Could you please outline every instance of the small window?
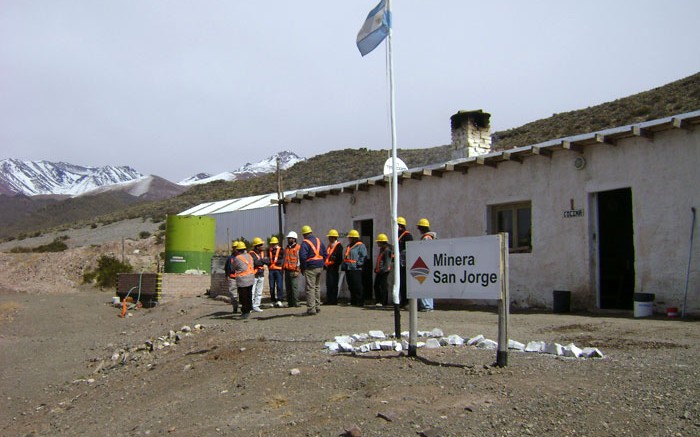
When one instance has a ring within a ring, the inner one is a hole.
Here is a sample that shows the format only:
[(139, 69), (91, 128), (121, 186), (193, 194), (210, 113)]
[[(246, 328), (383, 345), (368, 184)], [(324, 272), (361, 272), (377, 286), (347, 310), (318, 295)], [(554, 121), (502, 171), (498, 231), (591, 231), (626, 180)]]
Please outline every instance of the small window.
[(492, 219), (491, 228), (492, 233), (508, 232), (508, 245), (511, 253), (530, 253), (532, 248), (531, 233), (531, 202), (523, 202), (521, 203), (491, 206), (491, 215)]

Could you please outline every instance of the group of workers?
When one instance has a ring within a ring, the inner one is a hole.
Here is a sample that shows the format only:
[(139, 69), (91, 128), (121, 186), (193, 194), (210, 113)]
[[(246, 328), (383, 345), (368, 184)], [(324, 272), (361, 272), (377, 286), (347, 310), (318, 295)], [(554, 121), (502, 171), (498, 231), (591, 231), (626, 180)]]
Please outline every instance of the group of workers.
[[(299, 294), (299, 276), (304, 275), (306, 296), (306, 315), (315, 315), (321, 312), (320, 284), (322, 271), (326, 272), (326, 305), (337, 305), (340, 271), (344, 272), (350, 295), (350, 305), (364, 306), (363, 269), (368, 260), (368, 252), (357, 230), (350, 230), (347, 234), (348, 243), (344, 249), (339, 240), (340, 235), (336, 229), (330, 229), (327, 234), (327, 244), (314, 234), (310, 226), (306, 225), (301, 228), (302, 239), (299, 244), (297, 232), (291, 231), (286, 235), (287, 245), (282, 247), (277, 237), (271, 237), (268, 249), (264, 249), (264, 241), (258, 237), (253, 238), (250, 251), (243, 241), (233, 241), (231, 255), (226, 259), (225, 270), (234, 313), (238, 312), (240, 302), (241, 318), (248, 318), (251, 312), (263, 312), (261, 306), (265, 266), (269, 273), (269, 288), (272, 307), (282, 307), (286, 292), (287, 307), (300, 307)], [(388, 235), (380, 232), (375, 240), (379, 249), (374, 267), (375, 277), (373, 285), (376, 305), (380, 306), (390, 304), (388, 285), (389, 275), (393, 268), (394, 258), (393, 251)], [(397, 235), (400, 254), (400, 306), (405, 306), (407, 302), (406, 283), (406, 243), (413, 240), (412, 234), (407, 230), (405, 217), (397, 217), (398, 230)], [(436, 239), (436, 234), (430, 230), (430, 222), (422, 217), (417, 224), (422, 240)], [(433, 311), (433, 299), (419, 299), (418, 306), (419, 311)]]

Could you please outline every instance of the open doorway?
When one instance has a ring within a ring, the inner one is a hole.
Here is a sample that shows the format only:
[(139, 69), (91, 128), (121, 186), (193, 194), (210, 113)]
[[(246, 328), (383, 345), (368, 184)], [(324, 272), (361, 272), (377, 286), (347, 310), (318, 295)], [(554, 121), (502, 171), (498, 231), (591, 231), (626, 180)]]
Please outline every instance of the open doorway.
[(632, 203), (632, 193), (630, 188), (626, 188), (597, 193), (598, 228), (599, 288), (601, 309), (632, 309), (635, 281), (635, 260)]
[(373, 227), (373, 219), (364, 219), (362, 220), (355, 220), (353, 223), (353, 228), (359, 231), (361, 241), (367, 247), (368, 257), (363, 266), (362, 281), (365, 301), (373, 301), (373, 254), (374, 248), (372, 243), (374, 234)]

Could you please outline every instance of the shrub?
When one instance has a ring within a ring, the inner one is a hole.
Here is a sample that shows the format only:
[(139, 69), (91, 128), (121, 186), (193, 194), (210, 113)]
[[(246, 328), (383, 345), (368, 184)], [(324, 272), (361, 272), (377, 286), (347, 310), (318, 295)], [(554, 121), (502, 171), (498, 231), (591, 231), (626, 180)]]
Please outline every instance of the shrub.
[(151, 233), (147, 231), (142, 231), (139, 233), (139, 237), (142, 239), (145, 239), (151, 236)]
[(128, 273), (133, 271), (133, 267), (127, 262), (123, 263), (112, 256), (102, 255), (98, 261), (96, 270), (88, 271), (83, 275), (83, 282), (89, 284), (94, 283), (103, 288), (116, 287), (117, 281), (117, 277), (119, 273)]

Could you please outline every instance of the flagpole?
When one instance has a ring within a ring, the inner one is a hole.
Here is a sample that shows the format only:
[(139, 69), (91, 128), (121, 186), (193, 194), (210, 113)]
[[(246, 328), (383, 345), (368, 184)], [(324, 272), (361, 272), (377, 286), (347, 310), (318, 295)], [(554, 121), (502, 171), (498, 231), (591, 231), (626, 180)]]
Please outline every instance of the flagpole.
[[(397, 219), (398, 213), (398, 178), (396, 166), (397, 164), (397, 139), (395, 113), (395, 100), (392, 45), (393, 24), (389, 29), (387, 42), (390, 102), (391, 134), (392, 144), (392, 187), (390, 191), (391, 211), (391, 220), (393, 240), (394, 266), (394, 281), (392, 293), (394, 307), (395, 329), (395, 338), (399, 339), (401, 334), (400, 321), (400, 298), (399, 294), (400, 284), (400, 255), (397, 231), (398, 227)], [(391, 17), (391, 0), (387, 0), (387, 11)]]

